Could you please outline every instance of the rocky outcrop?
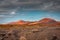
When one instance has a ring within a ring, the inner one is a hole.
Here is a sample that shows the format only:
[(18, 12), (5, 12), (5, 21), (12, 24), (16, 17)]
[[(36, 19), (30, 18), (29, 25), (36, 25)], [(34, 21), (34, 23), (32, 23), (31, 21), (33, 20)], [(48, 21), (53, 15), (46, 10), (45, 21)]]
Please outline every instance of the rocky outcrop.
[(23, 30), (19, 29), (14, 29), (16, 30), (12, 29), (14, 30), (7, 30), (1, 29), (0, 32), (0, 40), (60, 40), (60, 28), (58, 27), (44, 27), (46, 28), (42, 27), (44, 28), (38, 28), (34, 29), (36, 28), (30, 29), (21, 29)]

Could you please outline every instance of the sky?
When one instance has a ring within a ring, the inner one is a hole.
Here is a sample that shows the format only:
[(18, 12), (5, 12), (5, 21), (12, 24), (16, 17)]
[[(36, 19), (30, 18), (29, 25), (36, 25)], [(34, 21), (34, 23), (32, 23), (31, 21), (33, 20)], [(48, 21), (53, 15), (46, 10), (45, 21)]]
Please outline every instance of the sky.
[(16, 21), (20, 20), (31, 21), (36, 21), (40, 20), (44, 18), (50, 18), (60, 21), (60, 0), (0, 0), (0, 24), (5, 23)]

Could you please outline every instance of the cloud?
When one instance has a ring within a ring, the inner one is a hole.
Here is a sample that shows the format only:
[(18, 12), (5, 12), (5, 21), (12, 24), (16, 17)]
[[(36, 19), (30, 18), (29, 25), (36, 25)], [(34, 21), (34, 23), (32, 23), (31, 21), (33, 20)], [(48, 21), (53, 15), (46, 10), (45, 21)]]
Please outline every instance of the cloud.
[(13, 15), (17, 13), (14, 12), (9, 13)]
[(0, 15), (10, 15), (14, 14), (12, 15), (17, 14), (15, 13), (19, 10), (41, 10), (54, 11), (60, 11), (60, 0), (0, 0)]
[[(0, 3), (0, 9), (2, 9), (2, 10), (0, 10), (0, 11), (5, 11), (6, 12), (7, 10), (10, 11), (17, 8), (17, 7), (20, 7), (21, 9), (28, 9), (29, 10), (29, 9), (38, 9), (38, 10), (52, 10), (52, 11), (60, 11), (60, 0), (2, 0), (0, 1), (1, 3)], [(6, 11), (5, 10), (6, 10)]]
[[(0, 0), (0, 20), (2, 20), (6, 18), (10, 18), (14, 17), (17, 13), (15, 12), (18, 12), (20, 10), (41, 10), (54, 11), (60, 11), (60, 0)], [(23, 14), (21, 15), (26, 15), (24, 14)]]

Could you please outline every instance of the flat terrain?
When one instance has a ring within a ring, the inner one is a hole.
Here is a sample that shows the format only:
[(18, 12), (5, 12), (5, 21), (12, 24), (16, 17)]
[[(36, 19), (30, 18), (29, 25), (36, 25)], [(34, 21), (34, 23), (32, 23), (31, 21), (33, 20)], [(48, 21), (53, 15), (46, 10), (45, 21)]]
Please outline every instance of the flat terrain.
[(0, 40), (60, 40), (60, 27), (41, 27), (39, 28), (17, 28), (5, 29), (0, 29)]

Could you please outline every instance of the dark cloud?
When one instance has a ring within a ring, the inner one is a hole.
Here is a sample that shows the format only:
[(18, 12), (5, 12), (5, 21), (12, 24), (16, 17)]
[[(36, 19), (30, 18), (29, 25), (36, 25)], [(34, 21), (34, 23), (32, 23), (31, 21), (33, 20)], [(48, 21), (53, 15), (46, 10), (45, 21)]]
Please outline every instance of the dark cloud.
[[(48, 10), (48, 11), (60, 11), (60, 0), (0, 0), (0, 17), (5, 17), (5, 16), (7, 17), (10, 17), (11, 16), (11, 12), (12, 14), (15, 14), (15, 12), (17, 12), (18, 10), (22, 9), (22, 10)], [(5, 15), (5, 16), (1, 16), (1, 15)], [(7, 14), (8, 16), (6, 16)], [(10, 16), (9, 15), (10, 15)]]
[(0, 6), (1, 10), (3, 8), (7, 10), (10, 9), (14, 9), (18, 7), (20, 7), (22, 9), (31, 9), (29, 8), (33, 9), (46, 10), (47, 10), (60, 11), (60, 0), (0, 0), (1, 1)]

